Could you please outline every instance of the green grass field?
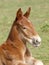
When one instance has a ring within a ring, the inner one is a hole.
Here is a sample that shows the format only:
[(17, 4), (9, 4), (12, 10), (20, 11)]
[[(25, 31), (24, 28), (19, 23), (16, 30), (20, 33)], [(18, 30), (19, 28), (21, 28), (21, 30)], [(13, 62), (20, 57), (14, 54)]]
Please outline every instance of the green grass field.
[(31, 11), (29, 20), (30, 19), (34, 25), (36, 30), (39, 34), (42, 40), (41, 45), (40, 47), (36, 48), (32, 47), (29, 43), (29, 47), (32, 53), (33, 57), (34, 57), (43, 61), (44, 65), (49, 65), (49, 0), (0, 0), (0, 44), (4, 42), (7, 38), (12, 24), (15, 18), (16, 14), (16, 11), (19, 10), (17, 9), (21, 7), (24, 13), (26, 11), (28, 7), (31, 7), (32, 10)]

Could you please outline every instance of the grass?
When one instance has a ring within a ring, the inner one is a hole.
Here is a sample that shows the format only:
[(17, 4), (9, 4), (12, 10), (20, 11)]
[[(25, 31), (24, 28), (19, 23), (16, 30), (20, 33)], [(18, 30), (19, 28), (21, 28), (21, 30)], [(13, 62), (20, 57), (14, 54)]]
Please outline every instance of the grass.
[(15, 18), (16, 14), (16, 11), (19, 10), (17, 9), (21, 7), (24, 13), (26, 11), (28, 7), (31, 7), (32, 8), (30, 16), (29, 20), (30, 19), (31, 20), (35, 27), (35, 28), (41, 37), (42, 41), (42, 43), (40, 47), (38, 48), (33, 48), (30, 44), (29, 47), (32, 53), (33, 57), (34, 57), (43, 61), (44, 65), (49, 65), (49, 0), (0, 0), (0, 44), (4, 42), (6, 39), (8, 35), (12, 24)]

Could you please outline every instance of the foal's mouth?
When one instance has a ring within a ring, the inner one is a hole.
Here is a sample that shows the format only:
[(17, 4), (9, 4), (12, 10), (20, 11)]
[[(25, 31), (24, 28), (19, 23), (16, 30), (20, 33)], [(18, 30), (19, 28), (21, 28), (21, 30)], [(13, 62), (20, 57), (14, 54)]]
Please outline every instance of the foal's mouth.
[(42, 44), (39, 42), (37, 43), (33, 41), (32, 45), (35, 47), (38, 47)]

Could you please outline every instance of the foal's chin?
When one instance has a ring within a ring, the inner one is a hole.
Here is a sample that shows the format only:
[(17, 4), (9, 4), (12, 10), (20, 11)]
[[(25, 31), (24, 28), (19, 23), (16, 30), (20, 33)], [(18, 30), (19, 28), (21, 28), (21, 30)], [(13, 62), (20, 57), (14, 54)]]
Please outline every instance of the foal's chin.
[(38, 47), (42, 44), (38, 44), (36, 45), (37, 44), (32, 44), (34, 48), (35, 47)]

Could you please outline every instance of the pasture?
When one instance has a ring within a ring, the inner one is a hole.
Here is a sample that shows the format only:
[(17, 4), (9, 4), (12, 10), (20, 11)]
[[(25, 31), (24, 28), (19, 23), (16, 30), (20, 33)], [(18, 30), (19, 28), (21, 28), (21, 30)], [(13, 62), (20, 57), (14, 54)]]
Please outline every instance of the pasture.
[(19, 10), (17, 9), (21, 7), (24, 13), (26, 11), (28, 7), (31, 7), (31, 11), (29, 19), (31, 20), (35, 27), (35, 28), (39, 34), (42, 40), (41, 45), (40, 47), (36, 48), (32, 47), (29, 43), (28, 46), (30, 49), (32, 53), (32, 56), (43, 61), (44, 65), (49, 65), (49, 0), (0, 0), (0, 46), (1, 44), (2, 43), (6, 40), (8, 35), (11, 28), (11, 26), (15, 18), (16, 14), (16, 11)]

